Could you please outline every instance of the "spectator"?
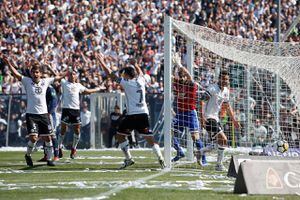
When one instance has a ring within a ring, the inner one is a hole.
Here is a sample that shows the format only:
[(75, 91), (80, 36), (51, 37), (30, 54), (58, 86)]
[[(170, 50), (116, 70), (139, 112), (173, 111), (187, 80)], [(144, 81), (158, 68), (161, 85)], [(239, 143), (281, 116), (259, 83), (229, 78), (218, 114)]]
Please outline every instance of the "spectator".
[(265, 126), (263, 126), (260, 119), (256, 119), (254, 127), (253, 140), (253, 142), (252, 140), (254, 146), (264, 146), (266, 141), (268, 131), (267, 130)]
[(81, 120), (82, 120), (81, 125), (82, 127), (81, 126), (82, 139), (81, 137), (83, 147), (85, 148), (89, 148), (90, 146), (90, 127), (91, 113), (88, 109), (88, 104), (85, 100), (82, 104), (82, 109), (80, 115)]

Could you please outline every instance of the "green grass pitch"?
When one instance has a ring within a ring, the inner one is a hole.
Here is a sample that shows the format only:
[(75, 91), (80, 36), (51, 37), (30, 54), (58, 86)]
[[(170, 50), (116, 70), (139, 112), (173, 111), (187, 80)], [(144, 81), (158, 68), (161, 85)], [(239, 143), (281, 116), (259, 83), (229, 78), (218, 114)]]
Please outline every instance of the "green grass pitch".
[[(124, 170), (117, 170), (123, 160), (123, 156), (120, 150), (86, 150), (78, 151), (78, 156), (75, 160), (68, 159), (69, 151), (65, 151), (65, 157), (57, 162), (57, 166), (49, 167), (44, 163), (34, 162), (34, 167), (27, 167), (24, 158), (24, 152), (20, 151), (0, 151), (0, 199), (28, 199), (32, 200), (37, 199), (108, 199), (137, 200), (141, 199), (146, 200), (151, 199), (159, 200), (170, 199), (170, 200), (213, 199), (299, 199), (299, 196), (283, 196), (241, 195), (233, 194), (234, 178), (228, 178), (225, 172), (218, 172), (214, 171), (214, 162), (204, 168), (200, 168), (194, 163), (178, 165), (172, 171), (161, 170), (158, 163), (155, 158), (154, 154), (149, 150), (132, 150), (136, 164)], [(35, 161), (42, 157), (42, 152), (39, 151), (33, 154), (33, 160)], [(216, 155), (210, 154), (212, 159)], [(227, 167), (229, 155), (227, 155)]]

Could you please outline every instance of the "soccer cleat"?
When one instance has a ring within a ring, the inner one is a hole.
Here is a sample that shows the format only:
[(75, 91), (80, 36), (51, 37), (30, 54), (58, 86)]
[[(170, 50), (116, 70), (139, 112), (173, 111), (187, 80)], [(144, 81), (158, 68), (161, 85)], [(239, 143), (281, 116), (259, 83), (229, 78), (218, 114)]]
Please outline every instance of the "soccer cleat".
[(59, 157), (58, 156), (54, 156), (53, 161), (59, 161)]
[(197, 161), (198, 164), (203, 167), (207, 166), (208, 164), (206, 159), (205, 156), (201, 155), (203, 156), (200, 155), (196, 155)]
[(47, 162), (47, 156), (45, 155), (44, 157), (38, 160), (38, 162)]
[(207, 166), (208, 164), (205, 156), (202, 155), (202, 157), (201, 162), (202, 166)]
[(161, 159), (160, 158), (159, 163), (162, 169), (166, 168), (166, 165), (163, 159)]
[(31, 156), (28, 156), (26, 153), (25, 155), (25, 159), (28, 166), (33, 167), (33, 162)]
[(176, 156), (170, 161), (172, 162), (176, 162), (182, 158), (186, 156), (185, 155), (182, 151), (178, 151)]
[(62, 148), (59, 148), (59, 156), (57, 157), (62, 158), (63, 157), (63, 153)]
[(47, 166), (55, 166), (54, 162), (50, 160), (47, 161)]
[(76, 155), (77, 152), (75, 148), (72, 148), (71, 150), (70, 157), (71, 159), (75, 159)]
[(217, 171), (225, 171), (226, 169), (223, 164), (216, 164), (215, 169)]
[(124, 169), (129, 166), (133, 165), (135, 163), (133, 159), (125, 159), (124, 162), (119, 169)]

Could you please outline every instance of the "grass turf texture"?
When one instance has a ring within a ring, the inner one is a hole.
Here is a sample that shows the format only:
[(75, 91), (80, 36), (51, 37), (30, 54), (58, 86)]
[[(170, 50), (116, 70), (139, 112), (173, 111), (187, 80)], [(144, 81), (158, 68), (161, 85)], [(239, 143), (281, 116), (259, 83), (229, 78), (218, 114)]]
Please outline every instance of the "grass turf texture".
[[(173, 200), (182, 199), (286, 199), (298, 199), (300, 196), (282, 196), (278, 195), (274, 196), (252, 195), (237, 195), (232, 193), (235, 179), (226, 177), (226, 172), (217, 172), (213, 170), (214, 163), (202, 169), (195, 164), (185, 164), (177, 167), (170, 172), (162, 173), (155, 157), (149, 150), (138, 150), (132, 152), (136, 162), (136, 164), (124, 170), (117, 170), (124, 159), (121, 151), (111, 150), (105, 150), (103, 151), (78, 151), (78, 155), (77, 159), (72, 160), (68, 158), (69, 151), (64, 152), (65, 158), (61, 159), (55, 167), (50, 167), (43, 163), (34, 162), (43, 156), (41, 151), (33, 154), (34, 167), (27, 167), (24, 158), (24, 152), (16, 151), (0, 151), (0, 199), (63, 199), (86, 198), (95, 199), (96, 197), (100, 199), (107, 195), (109, 199), (141, 199), (145, 200), (150, 199), (169, 199)], [(146, 180), (142, 179), (159, 173), (162, 174)]]

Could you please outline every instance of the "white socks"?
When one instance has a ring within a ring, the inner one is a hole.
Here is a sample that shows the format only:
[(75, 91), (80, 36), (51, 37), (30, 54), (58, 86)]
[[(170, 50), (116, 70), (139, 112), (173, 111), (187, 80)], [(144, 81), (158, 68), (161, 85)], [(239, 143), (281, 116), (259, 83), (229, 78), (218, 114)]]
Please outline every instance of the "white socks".
[(33, 143), (31, 142), (33, 141), (29, 140), (27, 145), (27, 149), (26, 154), (27, 156), (31, 156), (31, 154), (36, 145), (37, 142)]
[(123, 142), (119, 144), (119, 145), (125, 156), (125, 157), (127, 160), (132, 159), (132, 157), (129, 151), (129, 144), (127, 140)]
[(45, 151), (47, 156), (47, 160), (50, 161), (52, 158), (52, 148), (53, 144), (52, 146), (52, 141), (48, 142), (45, 142)]
[(154, 153), (158, 158), (159, 160), (163, 160), (163, 157), (158, 144), (154, 144), (152, 147), (152, 149)]
[(62, 146), (63, 140), (64, 142), (65, 135), (59, 134), (58, 137), (58, 147), (61, 148)]
[(73, 141), (72, 148), (75, 149), (76, 149), (80, 139), (80, 134), (76, 135), (78, 134), (74, 134), (73, 137)]
[(225, 148), (223, 147), (219, 147), (217, 151), (217, 164), (220, 164), (221, 165), (223, 161), (224, 157), (224, 152)]

